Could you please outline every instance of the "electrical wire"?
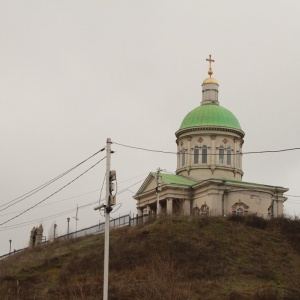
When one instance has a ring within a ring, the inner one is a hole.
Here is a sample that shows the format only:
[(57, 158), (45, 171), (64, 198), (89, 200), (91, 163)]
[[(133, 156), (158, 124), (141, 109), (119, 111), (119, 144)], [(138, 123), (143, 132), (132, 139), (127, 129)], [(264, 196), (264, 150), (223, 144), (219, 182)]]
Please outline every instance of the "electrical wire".
[(75, 169), (81, 165), (86, 162), (90, 159), (95, 156), (99, 153), (103, 151), (104, 151), (105, 147), (95, 153), (76, 165), (70, 169), (57, 176), (49, 181), (30, 191), (12, 200), (1, 205), (0, 206), (1, 207), (6, 206), (6, 207), (0, 210), (1, 211), (2, 211), (26, 199), (35, 194), (39, 191), (43, 189), (51, 184), (61, 178)]
[[(49, 220), (54, 217), (57, 217), (62, 216), (71, 212), (77, 211), (75, 210), (78, 209), (76, 208), (74, 209), (73, 209), (65, 211), (52, 215), (29, 221), (28, 221), (21, 223), (11, 225), (0, 228), (0, 231), (5, 231), (22, 227), (25, 225), (33, 224), (37, 221), (42, 220)], [(141, 180), (119, 191), (117, 195), (121, 194), (127, 191), (128, 189), (129, 188), (134, 186), (144, 180)], [(78, 207), (79, 208), (84, 208), (97, 204), (99, 200), (92, 202), (82, 205)], [(100, 203), (105, 201), (105, 199), (102, 199)], [(120, 203), (116, 205), (123, 205)], [(41, 207), (43, 206), (38, 206)]]
[[(300, 150), (300, 147), (294, 147), (296, 148), (291, 148), (276, 150), (271, 150), (255, 151), (251, 151), (239, 153), (233, 153), (229, 154), (232, 156), (237, 155), (258, 154), (271, 153), (275, 153), (291, 151)], [(114, 144), (125, 147), (133, 149), (141, 150), (145, 151), (161, 153), (168, 154), (180, 154), (180, 152), (173, 152), (169, 151), (157, 150), (140, 147), (132, 146), (119, 143), (115, 142), (111, 142)], [(190, 155), (194, 155), (194, 153), (186, 152), (185, 153), (185, 154)], [(218, 153), (212, 154), (212, 153), (209, 155), (219, 155)], [(198, 155), (202, 155), (200, 152)]]
[(105, 156), (104, 158), (103, 158), (90, 167), (85, 171), (79, 175), (74, 179), (68, 183), (58, 190), (53, 193), (49, 196), (45, 198), (29, 208), (20, 213), (12, 218), (11, 218), (6, 221), (1, 223), (0, 226), (1, 226), (20, 216), (27, 212), (28, 211), (32, 209), (41, 203), (45, 201), (65, 188), (78, 179), (89, 171), (106, 158)]
[[(47, 204), (40, 205), (39, 208), (42, 207), (48, 206), (51, 205), (72, 199), (80, 197), (86, 195), (94, 193), (99, 191), (99, 189), (85, 193), (81, 194), (71, 197), (63, 199), (57, 201), (51, 202)], [(23, 211), (21, 210), (12, 212), (8, 213), (2, 214), (0, 216), (1, 217), (17, 213)]]
[[(99, 206), (101, 201), (103, 201), (102, 202), (106, 200), (104, 199), (101, 200), (101, 196), (104, 185), (105, 179), (105, 175), (104, 178), (103, 183), (101, 189), (99, 189), (88, 192), (74, 196), (56, 201), (48, 203), (49, 204), (40, 205), (39, 208), (51, 205), (65, 201), (83, 196), (97, 192), (100, 190), (101, 190), (99, 200)], [(129, 179), (125, 180), (119, 183), (124, 183), (142, 176), (148, 173), (149, 172), (142, 174)], [(21, 212), (23, 210), (17, 210), (19, 211), (14, 211), (9, 213), (1, 214), (0, 217), (1, 217), (17, 213)], [(130, 191), (129, 188), (125, 188), (124, 191), (128, 190), (129, 192), (133, 193), (135, 192)], [(141, 179), (143, 180), (138, 181), (138, 183), (139, 183), (145, 179)], [(94, 204), (98, 203), (97, 202), (93, 203), (90, 205)], [(133, 186), (137, 184), (136, 182)], [(121, 194), (123, 191), (122, 189)], [(130, 185), (129, 187), (131, 187)]]
[(59, 217), (70, 213), (75, 211), (78, 208), (74, 209), (73, 209), (65, 211), (55, 214), (45, 217), (28, 221), (12, 225), (2, 227), (0, 230), (1, 231), (5, 231), (10, 229), (14, 229), (28, 225), (33, 224), (39, 221), (44, 221), (49, 220), (55, 217)]

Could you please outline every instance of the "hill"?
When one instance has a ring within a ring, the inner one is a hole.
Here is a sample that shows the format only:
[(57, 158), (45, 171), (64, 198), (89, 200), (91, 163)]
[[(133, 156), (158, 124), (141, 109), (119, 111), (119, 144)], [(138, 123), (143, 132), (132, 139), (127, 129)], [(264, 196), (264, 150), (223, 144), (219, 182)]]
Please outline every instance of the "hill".
[[(135, 227), (127, 227), (111, 230), (110, 246), (109, 299), (231, 299), (300, 299), (300, 221), (283, 218), (267, 221), (255, 216), (239, 218), (233, 216), (228, 218), (216, 217), (192, 218), (175, 217), (163, 218)], [(103, 250), (104, 234), (55, 242), (14, 255), (0, 262), (0, 295), (2, 299), (102, 299), (103, 261)]]

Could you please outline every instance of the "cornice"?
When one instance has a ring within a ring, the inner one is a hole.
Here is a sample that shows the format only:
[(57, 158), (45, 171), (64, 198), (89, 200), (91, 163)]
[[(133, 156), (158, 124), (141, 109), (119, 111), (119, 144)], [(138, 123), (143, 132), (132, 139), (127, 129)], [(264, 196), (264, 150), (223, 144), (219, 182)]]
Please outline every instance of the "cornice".
[(222, 127), (212, 126), (200, 126), (196, 127), (193, 127), (181, 129), (174, 133), (178, 139), (182, 134), (197, 131), (222, 131), (234, 133), (238, 135), (242, 138), (243, 138), (245, 134), (242, 130), (238, 130), (233, 128)]

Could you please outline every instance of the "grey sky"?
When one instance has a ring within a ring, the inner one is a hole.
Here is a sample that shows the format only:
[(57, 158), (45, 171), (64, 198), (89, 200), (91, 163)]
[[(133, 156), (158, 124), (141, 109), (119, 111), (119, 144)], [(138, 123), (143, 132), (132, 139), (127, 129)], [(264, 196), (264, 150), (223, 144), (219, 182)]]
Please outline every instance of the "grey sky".
[[(207, 76), (208, 65), (205, 60), (210, 53), (216, 61), (213, 65), (214, 75), (220, 85), (220, 104), (233, 112), (237, 117), (245, 133), (244, 151), (272, 150), (299, 147), (299, 110), (300, 28), (300, 1), (279, 1), (199, 1), (130, 1), (10, 1), (0, 0), (0, 69), (1, 137), (0, 206), (64, 172), (104, 146), (107, 137), (124, 144), (176, 152), (175, 133), (185, 115), (201, 102), (201, 83)], [(27, 246), (31, 228), (42, 223), (46, 237), (54, 223), (58, 224), (59, 234), (66, 233), (67, 217), (71, 218), (70, 227), (75, 230), (74, 211), (59, 217), (48, 217), (98, 200), (105, 170), (104, 160), (97, 167), (58, 194), (43, 203), (60, 202), (33, 210), (0, 227), (0, 255), (9, 251), (9, 239), (13, 240), (12, 249)], [(289, 195), (300, 195), (298, 180), (300, 162), (299, 151), (276, 154), (245, 155), (243, 159), (244, 181), (289, 187)], [(159, 154), (134, 150), (113, 145), (112, 167), (117, 170), (119, 191), (145, 178), (147, 173), (159, 167), (174, 172), (176, 168), (176, 156), (171, 154)], [(89, 163), (44, 191), (0, 212), (0, 223), (40, 201), (77, 176), (95, 162), (96, 158)], [(79, 210), (78, 228), (94, 225), (100, 220), (92, 205)], [(121, 193), (117, 200), (122, 205), (111, 217), (136, 211), (131, 191)], [(285, 206), (285, 213), (300, 215), (300, 198), (290, 197)], [(34, 223), (11, 230), (2, 230), (9, 226), (36, 219)], [(140, 184), (129, 189), (134, 193)], [(97, 158), (105, 157), (103, 152)]]

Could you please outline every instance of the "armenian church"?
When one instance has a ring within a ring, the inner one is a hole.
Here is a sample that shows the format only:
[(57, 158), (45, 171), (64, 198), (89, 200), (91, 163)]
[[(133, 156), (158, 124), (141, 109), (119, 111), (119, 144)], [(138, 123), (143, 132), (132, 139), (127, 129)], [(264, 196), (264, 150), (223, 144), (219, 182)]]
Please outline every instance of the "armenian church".
[(242, 151), (245, 135), (236, 116), (231, 112), (219, 104), (219, 85), (216, 79), (212, 77), (213, 73), (211, 63), (215, 61), (209, 55), (209, 68), (208, 73), (209, 77), (204, 80), (202, 86), (202, 102), (185, 116), (179, 128), (175, 133), (177, 148), (177, 165), (176, 174), (167, 173), (160, 170), (150, 173), (133, 198), (137, 201), (138, 215), (172, 214), (195, 215), (222, 215), (235, 214), (239, 215), (256, 214), (265, 218), (277, 217), (283, 215), (283, 204), (286, 199), (283, 194), (289, 189), (282, 187), (242, 181), (243, 174), (242, 159)]

